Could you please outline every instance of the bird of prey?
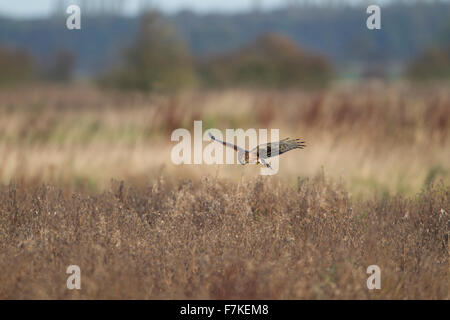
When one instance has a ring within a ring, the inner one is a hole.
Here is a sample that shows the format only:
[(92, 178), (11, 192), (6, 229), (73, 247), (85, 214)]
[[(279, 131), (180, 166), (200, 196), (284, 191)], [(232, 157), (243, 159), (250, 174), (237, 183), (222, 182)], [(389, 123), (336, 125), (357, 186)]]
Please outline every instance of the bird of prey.
[(250, 163), (259, 165), (263, 165), (268, 168), (272, 169), (269, 163), (265, 161), (268, 157), (269, 158), (280, 155), (291, 150), (297, 149), (302, 149), (306, 146), (305, 142), (300, 139), (292, 139), (286, 138), (277, 142), (273, 142), (261, 144), (254, 148), (249, 151), (242, 148), (234, 144), (220, 140), (215, 137), (210, 133), (209, 134), (211, 139), (233, 149), (238, 152), (238, 160), (240, 164), (245, 165)]

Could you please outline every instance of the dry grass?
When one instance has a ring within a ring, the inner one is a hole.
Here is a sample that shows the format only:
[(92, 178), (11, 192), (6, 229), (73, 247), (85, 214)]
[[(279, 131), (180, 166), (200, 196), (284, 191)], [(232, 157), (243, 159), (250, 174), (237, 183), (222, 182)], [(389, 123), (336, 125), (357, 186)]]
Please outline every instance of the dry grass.
[(194, 120), (203, 120), (204, 129), (209, 127), (226, 128), (279, 128), (281, 137), (301, 137), (307, 141), (308, 149), (281, 156), (279, 176), (293, 187), (298, 176), (309, 177), (317, 174), (324, 168), (329, 176), (335, 179), (345, 177), (350, 193), (371, 195), (375, 192), (412, 195), (432, 181), (450, 182), (450, 138), (450, 96), (445, 87), (413, 88), (403, 85), (343, 87), (309, 93), (300, 91), (254, 91), (192, 92), (171, 97), (105, 93), (88, 88), (36, 88), (14, 92), (0, 92), (0, 181), (7, 184), (11, 181), (38, 181), (86, 187), (96, 191), (108, 188), (111, 177), (144, 184), (162, 173), (169, 177), (198, 179), (204, 173), (229, 178), (236, 182), (243, 176), (250, 178), (259, 173), (258, 169), (238, 166), (174, 166), (169, 159), (172, 146), (169, 135), (174, 129), (182, 127), (192, 129)]
[[(413, 198), (387, 197), (364, 201), (353, 201), (340, 184), (333, 184), (320, 175), (310, 181), (300, 181), (297, 188), (286, 187), (274, 178), (258, 178), (236, 184), (206, 177), (197, 184), (190, 181), (173, 185), (161, 179), (145, 189), (114, 183), (108, 191), (93, 195), (83, 195), (44, 185), (31, 187), (10, 185), (0, 189), (0, 298), (115, 298), (272, 299), (323, 298), (390, 299), (448, 299), (448, 215), (442, 208), (449, 208), (449, 188), (442, 185), (431, 186)], [(65, 269), (72, 264), (79, 265), (82, 271), (82, 291), (67, 291)], [(382, 289), (372, 293), (366, 286), (366, 267), (376, 263), (382, 271)]]
[[(136, 94), (108, 93), (81, 87), (42, 87), (0, 92), (0, 298), (271, 298), (275, 299), (322, 298), (448, 299), (448, 227), (450, 167), (450, 96), (446, 87), (412, 87), (397, 84), (388, 86), (380, 85), (342, 86), (323, 91), (264, 91), (187, 92), (173, 97)], [(280, 128), (280, 136), (303, 137), (309, 144), (305, 150), (291, 152), (281, 157), (279, 174), (274, 177), (258, 177), (258, 168), (237, 166), (176, 166), (170, 163), (170, 132), (179, 127), (192, 128), (193, 120), (203, 119), (204, 128)], [(72, 264), (80, 265), (82, 272), (82, 291), (66, 290), (66, 267)], [(382, 272), (382, 290), (368, 291), (366, 267), (378, 264)]]

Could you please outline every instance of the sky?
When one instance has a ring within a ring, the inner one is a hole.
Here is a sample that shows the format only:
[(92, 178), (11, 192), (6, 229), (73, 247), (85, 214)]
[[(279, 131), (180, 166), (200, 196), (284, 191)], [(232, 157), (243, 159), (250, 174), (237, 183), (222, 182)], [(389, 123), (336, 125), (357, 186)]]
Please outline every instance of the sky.
[[(175, 12), (179, 10), (188, 8), (195, 11), (205, 12), (210, 11), (238, 11), (247, 9), (258, 0), (155, 0), (151, 1), (133, 0), (124, 0), (124, 9), (127, 14), (131, 14), (136, 13), (143, 3), (149, 3), (167, 12)], [(53, 12), (56, 0), (0, 0), (0, 13), (4, 15), (19, 17), (27, 17), (46, 16)], [(262, 6), (267, 7), (279, 5), (285, 1), (282, 0), (259, 0)], [(83, 1), (66, 1), (69, 3), (80, 3)]]
[[(270, 9), (296, 0), (293, 0), (117, 0), (123, 2), (124, 13), (130, 15), (136, 14), (143, 3), (147, 3), (151, 4), (157, 8), (169, 13), (176, 12), (183, 9), (188, 9), (199, 12), (234, 12), (247, 10), (253, 7), (257, 4), (261, 9)], [(54, 11), (55, 3), (59, 0), (0, 0), (0, 15), (9, 16), (20, 18), (27, 18), (44, 17), (49, 15)], [(338, 0), (297, 0), (300, 2), (314, 2), (333, 1), (338, 3)], [(66, 0), (67, 4), (74, 3), (82, 3), (83, 0)], [(349, 0), (349, 2), (369, 2), (366, 0)], [(100, 2), (103, 1), (118, 1), (116, 0), (95, 0)], [(371, 1), (375, 3), (382, 3), (383, 0), (378, 1)], [(86, 2), (94, 2), (92, 0)]]

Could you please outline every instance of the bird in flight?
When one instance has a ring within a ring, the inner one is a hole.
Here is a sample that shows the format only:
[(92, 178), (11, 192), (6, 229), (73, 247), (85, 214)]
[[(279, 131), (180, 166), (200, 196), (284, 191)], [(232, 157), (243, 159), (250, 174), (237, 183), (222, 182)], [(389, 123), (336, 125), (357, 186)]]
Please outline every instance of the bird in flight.
[(278, 156), (282, 154), (291, 150), (298, 149), (302, 149), (306, 146), (305, 142), (300, 139), (292, 139), (286, 138), (277, 142), (273, 142), (261, 144), (254, 148), (249, 151), (242, 148), (232, 143), (227, 142), (219, 140), (210, 133), (209, 134), (210, 138), (215, 141), (233, 149), (238, 152), (238, 160), (240, 164), (245, 165), (250, 163), (259, 165), (263, 165), (268, 168), (272, 169), (269, 163), (265, 161), (268, 158)]

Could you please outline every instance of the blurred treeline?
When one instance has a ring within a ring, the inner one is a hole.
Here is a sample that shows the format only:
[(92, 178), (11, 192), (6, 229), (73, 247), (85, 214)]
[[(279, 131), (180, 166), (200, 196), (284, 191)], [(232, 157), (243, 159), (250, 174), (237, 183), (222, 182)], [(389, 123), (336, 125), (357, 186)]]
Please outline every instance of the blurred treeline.
[(421, 81), (433, 79), (450, 79), (450, 45), (446, 46), (440, 47), (430, 48), (425, 51), (416, 59), (409, 65), (407, 71), (407, 75), (411, 78), (415, 80)]
[(324, 86), (331, 78), (333, 74), (331, 64), (324, 58), (316, 54), (309, 53), (302, 50), (292, 41), (287, 37), (277, 34), (264, 34), (254, 42), (242, 48), (208, 58), (196, 59), (190, 54), (188, 48), (177, 35), (174, 29), (163, 16), (155, 12), (145, 14), (141, 18), (140, 30), (136, 42), (125, 52), (121, 65), (113, 70), (105, 73), (100, 80), (100, 84), (110, 87), (123, 88), (135, 88), (145, 90), (174, 90), (192, 86), (217, 87), (252, 86), (265, 87)]
[(139, 19), (111, 16), (93, 16), (83, 20), (83, 30), (73, 32), (64, 29), (64, 16), (38, 21), (21, 22), (0, 18), (0, 56), (0, 85), (25, 83), (31, 81), (50, 81), (65, 82), (77, 78), (93, 79), (105, 87), (151, 91), (172, 90), (189, 87), (291, 87), (304, 86), (308, 87), (325, 86), (335, 77), (366, 77), (391, 78), (393, 73), (415, 80), (449, 79), (450, 75), (449, 49), (450, 45), (450, 3), (435, 2), (412, 5), (395, 3), (383, 8), (382, 30), (368, 31), (365, 25), (365, 10), (362, 6), (306, 7), (275, 10), (270, 12), (254, 12), (231, 15), (209, 14), (204, 16), (185, 11), (172, 16), (164, 16), (152, 11), (142, 14)]
[(33, 78), (35, 73), (33, 59), (25, 50), (18, 50), (6, 48), (0, 48), (0, 86), (12, 85), (29, 81)]
[[(321, 55), (307, 51), (299, 47), (288, 37), (275, 33), (264, 33), (252, 43), (232, 51), (203, 58), (193, 56), (185, 43), (171, 23), (160, 13), (153, 11), (141, 15), (138, 34), (128, 47), (122, 51), (117, 64), (98, 74), (93, 78), (103, 87), (123, 89), (135, 89), (145, 91), (170, 91), (201, 86), (206, 87), (290, 87), (307, 86), (320, 87), (326, 85), (333, 77), (333, 68), (330, 61)], [(74, 64), (74, 56), (65, 50), (59, 51), (48, 59), (40, 62), (28, 53), (22, 50), (17, 52), (11, 49), (3, 48), (0, 53), (6, 68), (2, 68), (2, 84), (16, 84), (35, 80), (65, 82), (71, 80)]]
[(47, 61), (40, 61), (28, 51), (22, 48), (0, 47), (0, 87), (20, 85), (37, 81), (52, 82), (68, 82), (72, 80), (75, 61), (75, 57), (71, 52), (64, 50), (59, 50), (52, 54)]

